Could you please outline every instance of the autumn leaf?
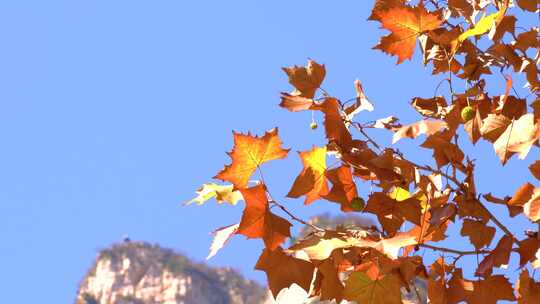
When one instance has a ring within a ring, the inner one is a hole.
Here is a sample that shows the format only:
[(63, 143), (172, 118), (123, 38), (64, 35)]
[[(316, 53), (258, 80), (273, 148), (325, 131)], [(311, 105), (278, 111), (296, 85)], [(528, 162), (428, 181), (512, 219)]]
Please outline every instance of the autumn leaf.
[(354, 82), (356, 93), (356, 102), (352, 105), (348, 107), (344, 110), (346, 117), (347, 121), (352, 121), (355, 115), (365, 110), (370, 112), (374, 110), (372, 103), (368, 100), (365, 94), (362, 85), (358, 79)]
[(518, 248), (517, 250), (520, 256), (520, 267), (524, 267), (527, 263), (537, 259), (538, 257), (539, 252), (540, 248), (540, 240), (536, 238), (528, 238), (524, 240), (523, 240), (518, 243)]
[(421, 225), (421, 206), (419, 200), (413, 197), (402, 201), (398, 201), (381, 192), (376, 192), (371, 194), (368, 200), (367, 205), (363, 211), (377, 215), (378, 218), (384, 230), (388, 232), (391, 236), (399, 230), (405, 219), (417, 225)]
[(331, 259), (327, 259), (321, 263), (318, 267), (318, 275), (321, 279), (321, 283), (320, 290), (321, 293), (320, 300), (331, 300), (335, 299), (338, 303), (342, 301), (343, 295), (344, 287), (340, 279), (338, 270), (335, 266)]
[(508, 279), (501, 275), (494, 275), (478, 281), (464, 280), (460, 269), (456, 271), (455, 270), (452, 278), (448, 283), (449, 287), (447, 291), (449, 303), (457, 303), (461, 301), (465, 301), (469, 304), (495, 304), (503, 300), (511, 301), (515, 300), (511, 284), (508, 281)]
[(461, 231), (461, 236), (467, 236), (472, 244), (475, 246), (476, 250), (478, 250), (484, 247), (489, 246), (495, 234), (496, 229), (488, 226), (484, 223), (480, 221), (476, 221), (468, 219), (464, 219)]
[(440, 129), (446, 128), (447, 124), (443, 121), (433, 120), (422, 120), (415, 123), (408, 125), (402, 127), (395, 132), (392, 140), (392, 144), (396, 143), (400, 139), (406, 137), (411, 138), (415, 138), (423, 134), (430, 135), (437, 133)]
[(322, 197), (328, 200), (339, 203), (342, 211), (347, 212), (354, 211), (351, 205), (351, 201), (356, 197), (358, 197), (357, 189), (352, 176), (351, 169), (347, 166), (340, 166), (340, 167), (326, 171), (326, 176), (333, 184), (332, 188), (329, 193)]
[(460, 168), (464, 169), (464, 167), (461, 163), (465, 157), (463, 151), (456, 145), (452, 143), (446, 138), (438, 134), (435, 134), (428, 137), (420, 146), (426, 148), (433, 149), (433, 156), (439, 168), (449, 163), (453, 164), (456, 168), (460, 169)]
[(388, 274), (371, 278), (365, 272), (356, 271), (351, 274), (345, 283), (344, 296), (345, 299), (355, 301), (358, 303), (367, 304), (401, 304), (400, 282), (398, 277), (392, 274)]
[(540, 180), (540, 161), (536, 161), (528, 167), (532, 175), (536, 178)]
[(217, 253), (228, 241), (238, 230), (239, 224), (235, 224), (216, 229), (212, 234), (215, 235), (211, 245), (209, 253), (205, 260), (208, 260), (217, 254)]
[(491, 251), (492, 252), (481, 261), (476, 271), (475, 275), (480, 276), (487, 277), (491, 275), (493, 267), (507, 267), (508, 263), (512, 249), (513, 242), (513, 238), (511, 236), (505, 235), (499, 241), (495, 249)]
[(487, 118), (484, 119), (480, 130), (481, 135), (487, 140), (491, 142), (495, 142), (505, 131), (510, 124), (511, 124), (511, 120), (505, 116), (501, 114), (498, 115), (494, 114), (488, 114)]
[(398, 57), (397, 65), (405, 60), (412, 57), (416, 43), (416, 39), (422, 34), (429, 31), (437, 28), (441, 25), (443, 21), (439, 13), (432, 13), (427, 11), (422, 4), (415, 7), (406, 6), (394, 7), (384, 11), (378, 12), (379, 19), (383, 28), (391, 31), (391, 34), (382, 38), (378, 45), (374, 48)]
[(502, 135), (494, 142), (493, 146), (503, 165), (504, 165), (511, 156), (515, 153), (519, 153), (519, 159), (524, 159), (532, 146), (540, 137), (540, 131), (532, 113), (521, 116), (518, 120), (513, 121), (506, 129)]
[(295, 87), (295, 91), (291, 95), (299, 96), (307, 98), (313, 98), (317, 89), (319, 88), (325, 77), (326, 73), (325, 66), (318, 63), (310, 59), (306, 67), (301, 67), (297, 66), (287, 67), (283, 68), (283, 71), (288, 75), (289, 79), (289, 83)]
[(215, 198), (219, 205), (220, 203), (226, 202), (235, 206), (239, 200), (243, 200), (242, 194), (238, 191), (233, 191), (233, 185), (220, 185), (213, 183), (209, 183), (207, 184), (203, 184), (196, 192), (198, 196), (184, 204), (187, 205), (194, 203), (201, 205), (212, 198)]
[(267, 248), (273, 250), (280, 246), (290, 234), (290, 228), (291, 224), (286, 220), (270, 212), (268, 200), (266, 194), (265, 186), (260, 184), (250, 188), (240, 190), (246, 201), (246, 207), (243, 213), (241, 221), (237, 233), (245, 235), (248, 238), (262, 238)]
[(278, 135), (278, 129), (274, 128), (261, 137), (253, 136), (249, 134), (245, 135), (240, 133), (233, 132), (234, 140), (234, 148), (229, 154), (232, 160), (231, 164), (224, 167), (214, 178), (220, 179), (224, 181), (228, 181), (232, 183), (236, 189), (245, 188), (252, 174), (258, 167), (264, 163), (272, 160), (285, 158), (290, 150), (281, 148), (282, 143)]
[(521, 211), (533, 222), (540, 220), (540, 188), (534, 187), (531, 183), (526, 183), (519, 188), (516, 192), (512, 198), (508, 203), (510, 214), (512, 216), (518, 215)]
[(474, 36), (481, 35), (488, 32), (494, 26), (500, 22), (503, 18), (506, 12), (507, 7), (503, 6), (500, 10), (495, 13), (482, 17), (473, 27), (468, 30), (464, 32), (458, 37), (457, 42), (461, 43), (470, 37)]
[(326, 136), (329, 141), (334, 141), (342, 150), (348, 151), (352, 145), (353, 142), (352, 137), (345, 124), (344, 119), (341, 113), (341, 105), (339, 101), (335, 98), (327, 97), (322, 104), (318, 104), (313, 106), (313, 110), (319, 110), (324, 113), (324, 123)]
[(527, 269), (522, 271), (518, 280), (516, 283), (516, 289), (518, 296), (517, 298), (518, 304), (533, 304), (540, 303), (540, 283), (531, 278)]
[(482, 120), (481, 116), (479, 111), (475, 111), (475, 115), (473, 119), (471, 119), (465, 123), (464, 128), (474, 146), (481, 136)]
[(308, 151), (298, 152), (303, 164), (303, 169), (294, 182), (292, 187), (286, 197), (297, 198), (305, 194), (305, 199), (304, 204), (307, 205), (320, 198), (323, 196), (327, 195), (329, 190), (325, 174), (326, 170), (326, 147), (314, 147)]
[(266, 272), (269, 287), (274, 297), (276, 297), (281, 290), (290, 286), (294, 283), (302, 287), (305, 291), (309, 291), (313, 275), (314, 267), (312, 263), (292, 257), (284, 253), (280, 246), (274, 250), (264, 249), (256, 264), (255, 269)]
[(310, 260), (324, 260), (328, 258), (335, 249), (358, 247), (373, 248), (393, 259), (398, 257), (399, 250), (403, 247), (413, 245), (418, 242), (416, 234), (408, 233), (398, 233), (393, 237), (376, 240), (369, 238), (367, 234), (362, 238), (343, 235), (337, 236), (333, 233), (327, 233), (323, 236), (313, 235), (294, 244), (288, 250), (295, 252), (302, 251)]
[(313, 99), (304, 97), (298, 95), (294, 95), (287, 93), (282, 92), (281, 95), (281, 102), (279, 105), (284, 108), (292, 112), (296, 112), (311, 109), (314, 103)]

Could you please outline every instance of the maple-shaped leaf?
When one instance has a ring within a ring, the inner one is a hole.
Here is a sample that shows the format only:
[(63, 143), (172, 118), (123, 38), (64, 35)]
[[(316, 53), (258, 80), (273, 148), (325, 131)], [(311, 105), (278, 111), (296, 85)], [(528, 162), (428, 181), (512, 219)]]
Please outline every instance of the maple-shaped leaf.
[(486, 224), (480, 221), (476, 221), (468, 219), (464, 219), (461, 231), (461, 236), (468, 236), (469, 240), (475, 247), (478, 250), (484, 247), (489, 246), (495, 234), (496, 230), (494, 227), (487, 226)]
[(232, 185), (220, 185), (214, 183), (210, 183), (204, 184), (196, 191), (197, 195), (198, 196), (185, 203), (186, 206), (195, 202), (199, 205), (203, 204), (207, 201), (215, 197), (216, 201), (220, 204), (226, 202), (235, 205), (239, 200), (243, 200), (242, 194), (237, 190), (233, 190), (234, 186)]
[(357, 303), (368, 304), (401, 304), (402, 302), (400, 288), (401, 287), (399, 277), (394, 274), (389, 274), (381, 275), (377, 273), (375, 276), (371, 276), (367, 273), (356, 271), (351, 274), (345, 283), (344, 298), (348, 300), (356, 301)]
[(449, 139), (442, 135), (438, 134), (434, 134), (429, 136), (420, 146), (426, 148), (433, 149), (433, 156), (439, 168), (447, 164), (451, 163), (459, 169), (464, 169), (462, 162), (464, 158), (464, 154), (458, 146), (450, 142)]
[(443, 121), (433, 120), (422, 120), (415, 123), (408, 125), (402, 127), (395, 132), (392, 140), (392, 144), (396, 143), (400, 139), (406, 137), (411, 138), (415, 138), (423, 134), (430, 135), (437, 133), (440, 129), (446, 128), (447, 124)]
[(347, 166), (340, 166), (340, 167), (326, 171), (326, 176), (333, 184), (332, 188), (329, 193), (323, 196), (326, 199), (335, 202), (340, 203), (342, 211), (347, 212), (354, 211), (351, 205), (351, 201), (358, 196), (357, 189), (352, 176), (351, 169)]
[(540, 1), (536, 0), (517, 0), (517, 3), (520, 8), (527, 11), (532, 12), (538, 12), (538, 11), (540, 7)]
[(398, 64), (412, 57), (416, 43), (416, 39), (422, 34), (439, 27), (444, 22), (439, 13), (432, 13), (426, 10), (422, 4), (415, 7), (406, 6), (394, 7), (384, 11), (378, 12), (379, 19), (383, 28), (391, 31), (391, 34), (382, 38), (378, 45), (373, 48), (379, 49), (387, 53), (398, 57), (397, 65)]
[(304, 290), (309, 291), (313, 275), (314, 267), (312, 263), (292, 257), (283, 252), (280, 246), (275, 250), (264, 249), (256, 264), (255, 269), (266, 272), (269, 287), (274, 297), (276, 297), (281, 290), (295, 284), (303, 288)]
[(493, 146), (503, 165), (504, 165), (511, 156), (515, 153), (519, 153), (519, 159), (524, 159), (532, 146), (540, 137), (540, 129), (537, 124), (533, 114), (529, 113), (522, 116), (517, 120), (513, 121), (506, 129), (502, 135), (494, 142)]
[(518, 280), (516, 283), (516, 290), (518, 295), (517, 298), (518, 304), (533, 304), (540, 303), (540, 282), (536, 282), (533, 278), (531, 278), (527, 269), (522, 271)]
[(262, 183), (253, 187), (241, 190), (246, 202), (246, 207), (243, 213), (242, 218), (237, 233), (245, 235), (248, 238), (262, 238), (267, 248), (273, 250), (282, 244), (286, 238), (290, 236), (290, 228), (291, 224), (286, 220), (270, 212), (268, 200), (266, 194), (266, 188)]
[(378, 14), (387, 10), (394, 7), (403, 7), (405, 3), (405, 0), (375, 0), (375, 2), (370, 16), (367, 20), (379, 20), (380, 22), (381, 16)]
[(318, 268), (317, 278), (319, 278), (320, 284), (320, 300), (331, 300), (335, 299), (337, 303), (340, 303), (343, 297), (344, 287), (340, 279), (338, 270), (331, 259), (327, 259), (320, 264)]
[(422, 209), (419, 200), (413, 197), (411, 197), (401, 201), (394, 199), (384, 193), (376, 192), (371, 194), (368, 200), (367, 205), (363, 211), (377, 215), (379, 221), (383, 227), (383, 229), (391, 235), (395, 234), (399, 230), (405, 219), (417, 225), (421, 224)]
[(322, 104), (318, 104), (313, 106), (313, 110), (319, 110), (324, 113), (324, 123), (326, 136), (329, 141), (334, 142), (344, 151), (348, 151), (352, 145), (353, 142), (352, 137), (345, 124), (344, 119), (341, 113), (341, 105), (339, 101), (335, 98), (327, 97)]
[(536, 178), (540, 180), (540, 160), (538, 160), (529, 166), (529, 169), (532, 175)]
[(298, 152), (303, 164), (303, 169), (294, 182), (292, 187), (286, 197), (297, 198), (305, 194), (305, 199), (304, 204), (308, 205), (309, 204), (323, 196), (328, 194), (329, 191), (327, 181), (325, 174), (326, 170), (326, 147), (314, 147), (308, 151)]
[(214, 178), (230, 182), (234, 185), (235, 189), (245, 188), (252, 174), (261, 165), (266, 162), (277, 159), (281, 159), (286, 157), (290, 149), (284, 149), (281, 147), (282, 143), (278, 135), (278, 129), (275, 128), (265, 133), (262, 137), (253, 136), (249, 134), (245, 135), (240, 133), (233, 132), (234, 142), (234, 146), (232, 151), (228, 153), (232, 160), (231, 164), (224, 167)]
[(319, 88), (325, 77), (326, 73), (325, 66), (317, 63), (313, 60), (309, 60), (306, 67), (293, 66), (291, 67), (284, 67), (283, 70), (289, 77), (289, 83), (295, 87), (295, 91), (291, 94), (307, 98), (313, 98), (317, 89)]
[(452, 279), (448, 283), (449, 287), (447, 291), (448, 297), (448, 303), (460, 303), (462, 300), (469, 304), (495, 304), (504, 300), (511, 301), (515, 300), (512, 287), (508, 279), (501, 275), (494, 275), (478, 281), (472, 281), (463, 279), (461, 269), (454, 271)]
[(507, 267), (509, 259), (512, 248), (513, 240), (511, 236), (505, 235), (499, 241), (496, 247), (489, 255), (485, 257), (479, 265), (476, 271), (475, 275), (486, 277), (491, 275), (493, 267)]
[(528, 238), (524, 240), (523, 240), (518, 243), (518, 250), (517, 250), (520, 256), (520, 267), (526, 266), (525, 265), (525, 264), (534, 260), (538, 259), (539, 252), (540, 248), (540, 241), (536, 238)]
[(238, 230), (239, 224), (235, 224), (216, 229), (213, 233), (214, 236), (209, 253), (205, 260), (207, 260), (216, 255), (217, 253), (228, 241)]

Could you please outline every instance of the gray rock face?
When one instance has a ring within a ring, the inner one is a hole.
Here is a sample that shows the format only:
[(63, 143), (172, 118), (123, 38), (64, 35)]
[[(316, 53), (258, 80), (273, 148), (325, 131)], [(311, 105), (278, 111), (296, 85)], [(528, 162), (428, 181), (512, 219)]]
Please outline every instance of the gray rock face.
[(170, 250), (146, 243), (140, 242), (125, 242), (100, 251), (94, 264), (80, 284), (75, 304), (246, 304), (271, 303), (267, 290), (255, 282), (244, 278), (235, 271), (229, 268), (212, 268), (202, 264), (192, 262), (185, 257)]

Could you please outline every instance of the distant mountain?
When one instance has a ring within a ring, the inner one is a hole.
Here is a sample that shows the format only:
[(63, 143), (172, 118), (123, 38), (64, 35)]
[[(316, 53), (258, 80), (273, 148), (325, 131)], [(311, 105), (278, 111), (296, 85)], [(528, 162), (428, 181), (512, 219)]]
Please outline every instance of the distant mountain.
[(267, 290), (255, 282), (244, 278), (237, 272), (229, 268), (212, 268), (201, 263), (194, 263), (184, 256), (159, 246), (141, 242), (124, 242), (100, 251), (95, 262), (80, 284), (75, 304), (205, 304), (247, 304), (272, 303)]
[[(169, 249), (143, 242), (125, 241), (102, 250), (98, 254), (96, 260), (80, 284), (75, 304), (276, 304), (266, 288), (253, 281), (245, 279), (242, 275), (230, 268), (215, 268), (191, 261), (186, 257)], [(334, 216), (324, 214), (310, 219), (310, 223), (333, 230), (338, 226), (345, 228), (361, 228), (369, 230), (376, 224), (368, 218), (354, 215)], [(294, 284), (289, 290), (285, 289), (277, 298), (278, 304), (335, 304), (335, 301), (321, 301), (314, 297), (308, 299), (308, 293)], [(415, 283), (416, 291), (406, 292), (403, 288), (402, 292), (404, 303), (426, 303), (426, 282), (418, 278)], [(308, 226), (299, 233), (298, 238), (302, 238), (313, 232)], [(352, 303), (344, 300), (341, 304)]]

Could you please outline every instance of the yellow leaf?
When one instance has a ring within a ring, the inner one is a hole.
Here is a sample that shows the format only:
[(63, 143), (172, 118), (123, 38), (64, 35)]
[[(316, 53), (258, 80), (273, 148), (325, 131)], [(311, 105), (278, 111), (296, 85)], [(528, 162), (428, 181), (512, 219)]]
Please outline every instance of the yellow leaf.
[(461, 43), (470, 37), (474, 36), (481, 35), (489, 31), (492, 27), (500, 22), (504, 16), (506, 11), (506, 6), (503, 6), (499, 11), (483, 17), (471, 28), (460, 35), (457, 39), (459, 43)]
[(243, 200), (242, 194), (238, 191), (233, 191), (234, 185), (220, 185), (213, 183), (209, 183), (207, 184), (203, 184), (196, 192), (198, 196), (185, 203), (185, 205), (189, 205), (193, 203), (197, 203), (198, 205), (202, 205), (207, 201), (215, 197), (216, 201), (220, 204), (224, 202), (234, 205), (240, 200)]

